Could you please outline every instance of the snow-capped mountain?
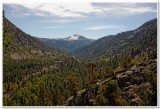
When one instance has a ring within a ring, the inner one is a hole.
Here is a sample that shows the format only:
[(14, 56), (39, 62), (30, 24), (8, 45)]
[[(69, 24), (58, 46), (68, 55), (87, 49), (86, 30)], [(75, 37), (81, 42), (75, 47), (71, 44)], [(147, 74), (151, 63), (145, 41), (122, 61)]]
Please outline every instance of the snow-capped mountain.
[(73, 34), (75, 35), (64, 38), (64, 40), (69, 41), (81, 40), (85, 40), (88, 39), (83, 36), (78, 34)]
[(61, 39), (63, 38), (59, 39), (55, 39), (39, 38), (39, 39), (41, 42), (50, 47), (53, 48), (63, 49), (71, 53), (72, 53), (77, 49), (88, 45), (94, 41), (93, 39), (89, 39), (83, 36), (78, 34), (73, 34), (75, 35), (71, 36)]

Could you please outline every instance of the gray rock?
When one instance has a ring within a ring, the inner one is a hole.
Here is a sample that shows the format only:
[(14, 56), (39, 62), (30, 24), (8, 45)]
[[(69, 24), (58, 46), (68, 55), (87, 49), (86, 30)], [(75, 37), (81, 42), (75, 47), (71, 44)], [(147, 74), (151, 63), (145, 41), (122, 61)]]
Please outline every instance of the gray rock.
[(131, 71), (127, 71), (124, 73), (128, 76), (131, 76), (133, 73), (133, 71), (129, 70)]
[(135, 98), (130, 101), (131, 105), (138, 106), (139, 106), (142, 101), (140, 98), (141, 97), (137, 97)]

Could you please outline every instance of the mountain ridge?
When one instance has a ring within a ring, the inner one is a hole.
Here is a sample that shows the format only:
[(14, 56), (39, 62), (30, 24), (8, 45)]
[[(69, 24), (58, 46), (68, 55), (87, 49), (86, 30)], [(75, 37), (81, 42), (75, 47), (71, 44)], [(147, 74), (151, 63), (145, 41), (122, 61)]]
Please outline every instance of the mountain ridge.
[(48, 48), (42, 43), (34, 37), (30, 36), (32, 35), (27, 34), (17, 27), (12, 23), (5, 17), (3, 17), (3, 25), (4, 30), (3, 35), (4, 53), (4, 57), (6, 57), (17, 60), (17, 59), (19, 60), (24, 59), (35, 58), (35, 54), (37, 58), (38, 57), (45, 56), (52, 56), (47, 54), (50, 54), (56, 55), (56, 53), (62, 52), (56, 49), (52, 49)]
[[(124, 50), (131, 48), (132, 48), (138, 44), (140, 45), (140, 48), (142, 48), (142, 46), (145, 46), (145, 43), (140, 43), (146, 41), (147, 41), (148, 45), (147, 44), (148, 48), (150, 46), (149, 42), (144, 38), (148, 38), (152, 40), (152, 45), (155, 46), (154, 44), (157, 38), (152, 35), (156, 35), (157, 25), (157, 19), (154, 19), (147, 22), (146, 22), (139, 27), (137, 29), (125, 32), (119, 33), (115, 35), (111, 35), (103, 37), (95, 41), (89, 45), (88, 45), (85, 47), (78, 49), (74, 52), (75, 55), (80, 56), (93, 58), (96, 57), (104, 56), (109, 56), (109, 57), (119, 53)], [(150, 37), (151, 36), (153, 37)], [(99, 49), (100, 48), (102, 49)]]
[[(73, 34), (75, 35), (71, 36), (61, 39), (64, 40), (70, 41), (81, 40), (85, 40), (89, 39), (83, 36), (78, 34)], [(90, 40), (91, 40), (91, 39), (90, 38)]]
[[(73, 106), (101, 106), (99, 105), (108, 106), (156, 106), (157, 104), (157, 36), (156, 19), (135, 30), (120, 33), (116, 35), (111, 35), (97, 40), (86, 47), (88, 47), (86, 51), (82, 52), (82, 55), (87, 59), (79, 61), (76, 57), (65, 54), (54, 48), (49, 48), (40, 42), (37, 38), (30, 36), (14, 25), (7, 19), (3, 18), (4, 25), (3, 32), (3, 103), (4, 106), (56, 106), (63, 105), (67, 99), (67, 104)], [(69, 41), (67, 42), (71, 43), (74, 41)], [(72, 38), (77, 39), (80, 37)]]
[(69, 36), (65, 38), (57, 39), (40, 38), (36, 38), (43, 43), (45, 45), (46, 45), (51, 48), (55, 48), (62, 49), (70, 53), (72, 53), (78, 48), (84, 47), (85, 46), (93, 42), (94, 41), (93, 39), (89, 39), (83, 36), (78, 34), (74, 34), (73, 36)]

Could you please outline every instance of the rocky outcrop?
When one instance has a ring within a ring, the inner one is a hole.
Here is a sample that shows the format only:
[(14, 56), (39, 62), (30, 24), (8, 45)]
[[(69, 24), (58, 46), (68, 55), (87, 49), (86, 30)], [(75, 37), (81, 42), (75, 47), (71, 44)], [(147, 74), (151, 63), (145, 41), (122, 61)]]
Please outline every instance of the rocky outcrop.
[(146, 73), (150, 73), (151, 72), (156, 74), (157, 72), (157, 65), (156, 60), (151, 61), (138, 64), (140, 65), (135, 65), (126, 71), (124, 71), (120, 73), (117, 74), (117, 78), (118, 80), (119, 86), (123, 91), (123, 96), (129, 101), (130, 105), (135, 105), (137, 106), (142, 105), (144, 100), (142, 99), (138, 93), (138, 89), (139, 91), (143, 90), (147, 90), (147, 92), (152, 92), (152, 87), (150, 83), (148, 82), (147, 81), (145, 77)]
[(69, 98), (64, 104), (66, 106), (92, 106), (95, 98), (97, 96), (97, 92), (99, 87), (112, 79), (113, 78), (108, 78), (104, 80), (97, 83), (90, 87), (77, 92), (77, 93)]

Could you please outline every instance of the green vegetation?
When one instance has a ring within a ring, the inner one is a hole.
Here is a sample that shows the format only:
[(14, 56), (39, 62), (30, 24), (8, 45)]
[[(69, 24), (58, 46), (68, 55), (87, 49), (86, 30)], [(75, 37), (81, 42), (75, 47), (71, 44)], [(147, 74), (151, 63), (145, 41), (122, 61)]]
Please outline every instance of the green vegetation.
[(102, 106), (100, 105), (115, 106), (125, 106), (129, 105), (129, 104), (123, 96), (122, 98), (122, 90), (120, 89), (116, 80), (111, 80), (111, 81), (105, 84), (98, 90), (98, 94), (96, 98), (96, 105)]
[(13, 37), (8, 34), (8, 28), (6, 26), (3, 30), (3, 51), (5, 52), (6, 51), (8, 46), (10, 46), (8, 45), (12, 43), (11, 42), (13, 39)]
[[(8, 74), (5, 69), (6, 74), (4, 74), (4, 82), (3, 86), (4, 94), (4, 105), (54, 105), (63, 105), (63, 104), (67, 98), (68, 99), (72, 94), (72, 93), (81, 89), (85, 86), (81, 85), (88, 82), (88, 78), (84, 78), (89, 76), (87, 76), (87, 72), (85, 69), (79, 69), (84, 67), (80, 66), (78, 67), (80, 68), (68, 67), (64, 67), (63, 65), (63, 68), (59, 70), (52, 70), (47, 73), (43, 73), (36, 77), (32, 76), (26, 80), (23, 78), (26, 78), (26, 75), (30, 75), (39, 70), (42, 66), (47, 65), (46, 63), (41, 64), (35, 63), (32, 62), (32, 64), (28, 62), (25, 65), (24, 62), (18, 63), (16, 65), (15, 61), (13, 65), (11, 62), (8, 68), (11, 64), (13, 68), (14, 66), (14, 72), (12, 71), (13, 69), (7, 69), (7, 65), (4, 67), (8, 70)], [(30, 68), (30, 64), (31, 66), (33, 65), (35, 67)], [(81, 71), (86, 72), (82, 74), (80, 73)], [(50, 63), (47, 64), (51, 64), (52, 63)]]
[[(92, 53), (88, 53), (84, 50), (81, 52), (86, 54), (83, 56), (89, 57), (93, 59), (91, 60), (84, 59), (79, 60), (79, 59), (64, 52), (56, 49), (52, 49), (45, 46), (41, 43), (35, 38), (25, 33), (15, 26), (9, 21), (4, 17), (3, 40), (3, 106), (49, 106), (64, 105), (68, 98), (73, 96), (73, 100), (71, 100), (71, 105), (84, 105), (107, 106), (112, 106), (145, 105), (157, 105), (157, 67), (156, 63), (157, 55), (156, 35), (155, 23), (151, 22), (144, 25), (145, 29), (139, 32), (135, 31), (124, 32), (116, 35), (114, 38), (111, 36), (103, 38), (91, 44), (96, 46), (91, 47)], [(93, 69), (93, 81), (89, 82), (90, 64), (91, 62), (95, 65)], [(77, 92), (82, 90), (87, 89), (78, 94)], [(134, 37), (127, 37), (133, 34), (134, 34)], [(87, 49), (91, 48), (88, 45)], [(116, 38), (116, 40), (112, 39)], [(104, 41), (108, 41), (107, 43)], [(107, 82), (104, 80), (108, 80)], [(103, 43), (101, 41), (105, 42)], [(90, 56), (93, 53), (91, 57)]]

